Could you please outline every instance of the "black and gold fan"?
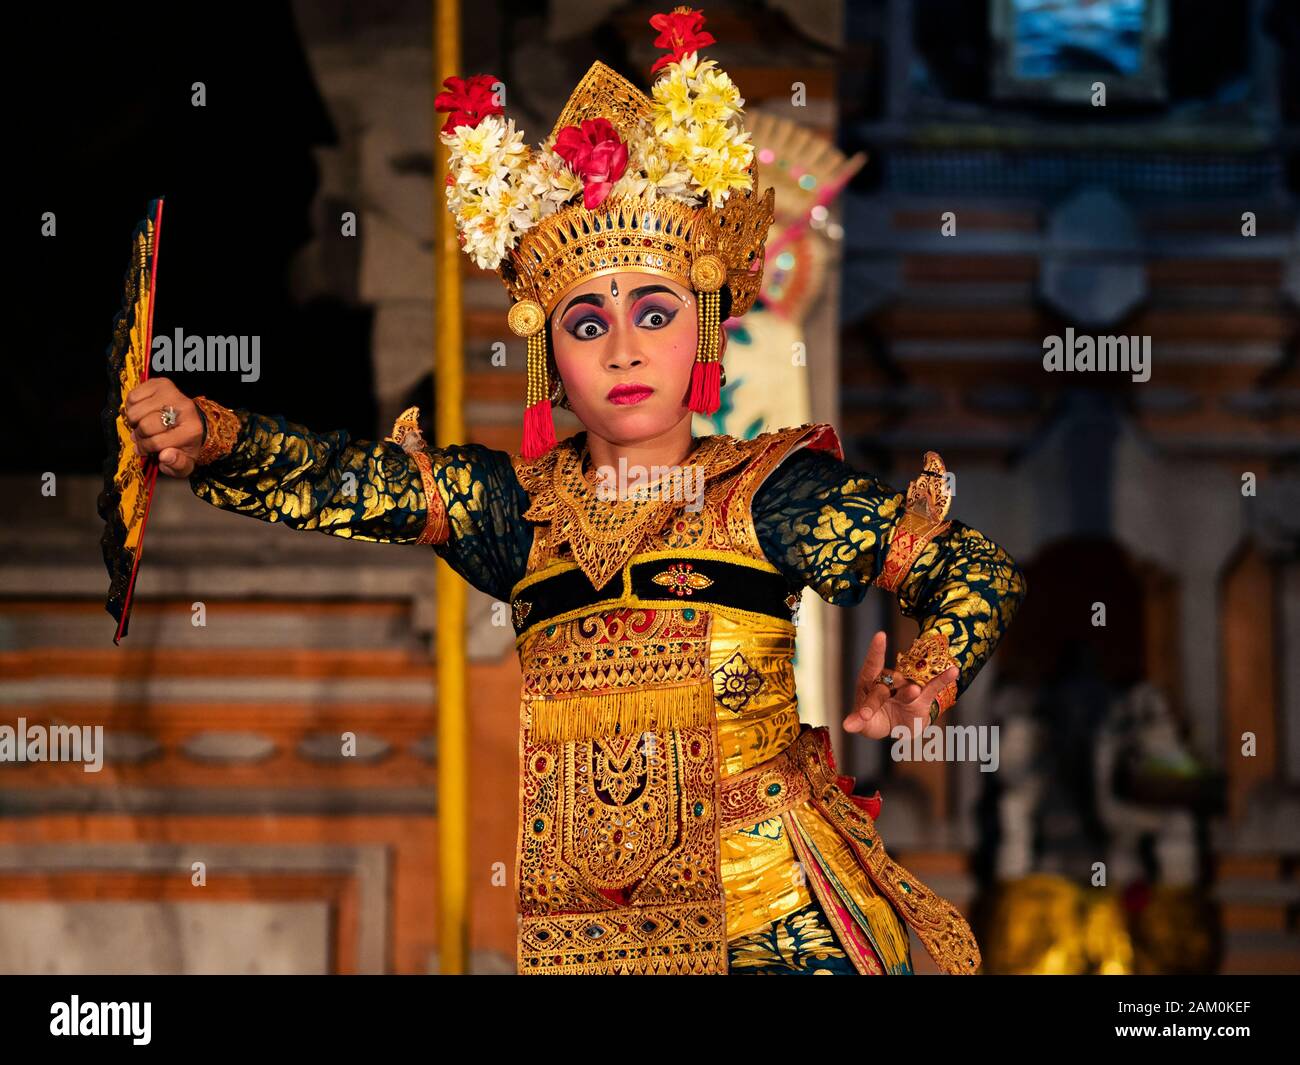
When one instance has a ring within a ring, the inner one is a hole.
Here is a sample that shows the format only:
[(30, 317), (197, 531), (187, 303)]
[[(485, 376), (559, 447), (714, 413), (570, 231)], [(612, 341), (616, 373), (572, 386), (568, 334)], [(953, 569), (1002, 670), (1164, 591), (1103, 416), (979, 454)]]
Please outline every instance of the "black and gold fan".
[(104, 489), (98, 498), (98, 510), (106, 525), (100, 542), (111, 581), (105, 609), (118, 621), (114, 644), (127, 634), (134, 587), (141, 558), (144, 533), (158, 471), (157, 457), (140, 458), (122, 413), (125, 396), (149, 375), (159, 242), (163, 210), (163, 198), (151, 201), (145, 218), (135, 229), (125, 281), (122, 310), (115, 319), (107, 366), (109, 385), (107, 403), (100, 417), (107, 453), (104, 468)]

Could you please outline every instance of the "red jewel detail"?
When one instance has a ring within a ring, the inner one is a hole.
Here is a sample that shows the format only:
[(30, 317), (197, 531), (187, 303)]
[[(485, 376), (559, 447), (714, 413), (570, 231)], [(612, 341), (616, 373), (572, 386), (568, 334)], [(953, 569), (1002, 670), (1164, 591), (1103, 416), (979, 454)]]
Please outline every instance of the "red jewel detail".
[(596, 243), (597, 248), (603, 248), (606, 243), (604, 239), (599, 239)]
[(643, 238), (643, 246), (652, 246), (652, 238)]
[(621, 830), (616, 830), (613, 834), (612, 840), (616, 845), (622, 842), (623, 835)]

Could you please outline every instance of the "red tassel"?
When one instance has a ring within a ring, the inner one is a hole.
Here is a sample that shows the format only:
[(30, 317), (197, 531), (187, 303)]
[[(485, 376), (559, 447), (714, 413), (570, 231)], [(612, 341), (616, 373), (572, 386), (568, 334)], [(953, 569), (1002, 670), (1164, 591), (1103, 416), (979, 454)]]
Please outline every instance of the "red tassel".
[(721, 363), (717, 360), (707, 362), (696, 361), (692, 370), (690, 396), (688, 406), (691, 411), (703, 414), (712, 414), (720, 408), (721, 370)]
[(551, 407), (549, 398), (540, 401), (527, 408), (524, 414), (524, 427), (521, 456), (528, 461), (534, 461), (540, 458), (556, 445), (556, 439)]

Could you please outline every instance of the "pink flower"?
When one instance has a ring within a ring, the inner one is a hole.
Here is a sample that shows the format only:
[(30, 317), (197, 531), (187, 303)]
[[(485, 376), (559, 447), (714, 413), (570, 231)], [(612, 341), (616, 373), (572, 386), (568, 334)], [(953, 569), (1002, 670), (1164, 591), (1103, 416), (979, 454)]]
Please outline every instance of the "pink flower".
[(716, 43), (712, 34), (702, 29), (706, 19), (701, 11), (685, 7), (677, 7), (669, 14), (657, 14), (650, 19), (650, 26), (660, 31), (654, 42), (655, 47), (670, 50), (668, 54), (660, 57), (652, 67), (652, 73), (671, 63), (680, 61), (687, 53), (696, 52), (701, 48)]
[(600, 205), (627, 168), (628, 150), (611, 123), (605, 117), (582, 121), (581, 127), (573, 126), (566, 127), (557, 134), (554, 150), (583, 182), (585, 208), (591, 210)]
[(469, 78), (449, 77), (444, 82), (445, 91), (438, 94), (435, 100), (435, 110), (440, 113), (447, 113), (449, 117), (442, 128), (443, 133), (450, 132), (463, 125), (477, 126), (484, 116), (502, 114), (502, 107), (497, 103), (493, 87), (500, 80), (493, 75), (481, 74)]

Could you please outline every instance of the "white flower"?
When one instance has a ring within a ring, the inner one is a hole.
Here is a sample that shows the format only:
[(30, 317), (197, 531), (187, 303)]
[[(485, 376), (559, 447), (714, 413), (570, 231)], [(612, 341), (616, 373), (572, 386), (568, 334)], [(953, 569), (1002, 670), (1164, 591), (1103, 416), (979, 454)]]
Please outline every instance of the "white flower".
[(448, 207), (453, 213), (466, 251), (481, 268), (494, 269), (520, 236), (537, 221), (536, 203), (525, 188), (525, 175), (532, 162), (530, 151), (513, 122), (497, 116), (487, 116), (475, 127), (463, 126), (441, 137), (449, 150), (449, 173), (452, 179), (445, 189)]
[(716, 61), (709, 59), (700, 61), (698, 52), (691, 52), (684, 55), (678, 62), (668, 65), (665, 69), (673, 73), (679, 74), (689, 81), (693, 80), (716, 68)]
[(441, 134), (443, 142), (448, 146), (451, 156), (461, 162), (473, 164), (490, 157), (493, 152), (499, 148), (504, 138), (505, 128), (498, 116), (484, 116), (477, 125), (460, 125), (451, 132)]
[(529, 166), (522, 174), (522, 186), (525, 192), (534, 202), (534, 208), (538, 217), (545, 217), (583, 194), (583, 185), (581, 180), (552, 149), (549, 142), (540, 147)]
[(636, 196), (652, 201), (662, 196), (687, 202), (696, 199), (694, 192), (689, 188), (690, 172), (661, 145), (656, 140), (647, 126), (643, 125), (633, 136), (629, 144), (629, 162), (624, 175), (614, 186), (611, 196)]
[(531, 155), (513, 121), (487, 115), (476, 127), (465, 126), (442, 136), (449, 149), (451, 182), (444, 188), (448, 206), (455, 217), (465, 250), (481, 268), (494, 269), (523, 233), (537, 222), (536, 202), (525, 187), (525, 175), (532, 162)]
[(502, 120), (500, 116), (486, 116), (475, 127), (463, 126), (442, 137), (450, 151), (450, 171), (456, 185), (495, 195), (511, 180), (512, 174), (527, 165), (529, 153), (521, 132), (515, 128), (513, 120)]
[(509, 213), (497, 199), (489, 197), (469, 201), (457, 217), (458, 227), (464, 237), (464, 248), (481, 269), (495, 269), (517, 238), (517, 234), (510, 223)]

